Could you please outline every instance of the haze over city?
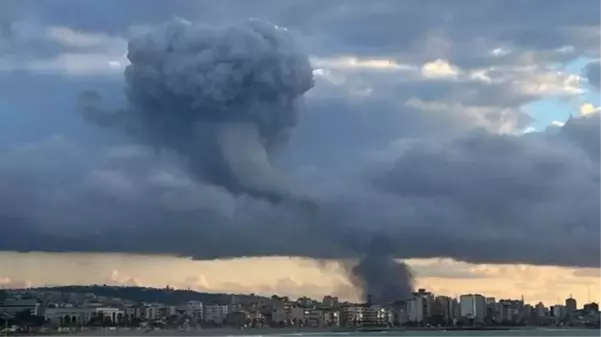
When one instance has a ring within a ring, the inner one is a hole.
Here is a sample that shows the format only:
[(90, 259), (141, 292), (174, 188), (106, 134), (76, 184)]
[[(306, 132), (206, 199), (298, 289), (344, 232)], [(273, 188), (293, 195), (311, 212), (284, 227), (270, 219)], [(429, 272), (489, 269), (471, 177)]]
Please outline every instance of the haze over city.
[(204, 291), (311, 296), (335, 295), (348, 300), (403, 298), (419, 287), (447, 296), (479, 292), (497, 298), (523, 298), (530, 303), (559, 304), (571, 295), (581, 304), (600, 300), (600, 46), (600, 3), (594, 0), (559, 1), (443, 0), (336, 1), (288, 0), (223, 1), (7, 0), (0, 3), (0, 261), (0, 288), (71, 284), (101, 284), (188, 288)]

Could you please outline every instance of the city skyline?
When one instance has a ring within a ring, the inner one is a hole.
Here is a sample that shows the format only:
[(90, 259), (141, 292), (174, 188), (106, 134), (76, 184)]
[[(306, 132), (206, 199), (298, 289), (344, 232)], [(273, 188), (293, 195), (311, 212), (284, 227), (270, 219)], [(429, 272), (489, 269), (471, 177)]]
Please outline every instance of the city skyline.
[(243, 328), (283, 328), (287, 327), (308, 328), (367, 328), (467, 329), (506, 330), (510, 327), (550, 327), (599, 328), (599, 303), (585, 303), (580, 309), (576, 300), (570, 297), (562, 304), (547, 306), (540, 302), (535, 305), (525, 303), (523, 299), (498, 299), (480, 294), (463, 294), (455, 298), (435, 294), (425, 289), (418, 289), (402, 300), (373, 303), (370, 295), (366, 302), (356, 303), (342, 301), (337, 297), (328, 295), (319, 300), (304, 296), (297, 299), (279, 296), (260, 297), (254, 294), (218, 294), (200, 293), (187, 290), (179, 291), (169, 287), (158, 289), (100, 285), (88, 286), (73, 286), (8, 290), (1, 293), (0, 316), (8, 317), (14, 325), (24, 327), (26, 331), (32, 326), (58, 329), (105, 328), (111, 326), (113, 330), (122, 328), (187, 329), (193, 327), (214, 328), (234, 327)]
[[(137, 255), (103, 254), (0, 253), (0, 261), (5, 261), (12, 275), (0, 275), (0, 288), (10, 283), (14, 287), (52, 285), (85, 284), (135, 285), (161, 288), (167, 285), (182, 289), (190, 288), (197, 291), (255, 293), (269, 296), (275, 293), (284, 296), (312, 296), (337, 295), (344, 299), (361, 301), (357, 291), (346, 279), (342, 270), (332, 263), (325, 267), (311, 260), (281, 258), (220, 261), (193, 261), (186, 259), (161, 256), (150, 257)], [(600, 300), (601, 279), (598, 269), (500, 265), (472, 265), (448, 260), (417, 260), (408, 262), (416, 274), (416, 288), (426, 288), (437, 294), (453, 297), (470, 293), (486, 294), (497, 299), (506, 298), (518, 299), (523, 295), (527, 303), (534, 305), (539, 302), (549, 305), (560, 304), (572, 294), (579, 304)], [(48, 276), (48, 270), (53, 270), (52, 276)]]

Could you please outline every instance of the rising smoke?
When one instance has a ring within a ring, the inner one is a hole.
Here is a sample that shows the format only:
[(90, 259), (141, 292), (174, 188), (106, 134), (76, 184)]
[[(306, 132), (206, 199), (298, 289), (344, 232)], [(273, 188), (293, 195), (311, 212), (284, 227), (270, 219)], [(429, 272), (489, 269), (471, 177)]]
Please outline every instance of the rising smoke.
[(392, 241), (382, 236), (374, 238), (366, 249), (366, 253), (356, 263), (341, 263), (351, 282), (361, 294), (364, 300), (376, 304), (389, 304), (398, 300), (409, 299), (414, 288), (414, 279), (410, 267), (405, 263), (394, 258), (391, 248)]
[(314, 87), (312, 68), (307, 55), (299, 51), (286, 30), (264, 22), (252, 20), (240, 25), (228, 27), (212, 27), (176, 19), (130, 41), (128, 47), (128, 58), (130, 62), (125, 71), (126, 90), (129, 106), (123, 113), (109, 113), (99, 107), (100, 100), (92, 93), (85, 93), (80, 99), (81, 109), (85, 117), (105, 126), (120, 125), (155, 147), (173, 150), (183, 156), (195, 176), (209, 183), (223, 187), (236, 194), (242, 193), (275, 201), (290, 197), (290, 189), (282, 176), (270, 164), (268, 153), (286, 140), (291, 129), (295, 126), (302, 94)]
[[(269, 156), (273, 149), (286, 142), (289, 133), (296, 124), (302, 95), (314, 86), (313, 75), (308, 56), (298, 49), (286, 30), (264, 22), (252, 20), (237, 26), (219, 28), (190, 23), (179, 19), (167, 23), (129, 42), (128, 57), (130, 62), (125, 71), (126, 91), (129, 107), (123, 111), (113, 112), (102, 106), (102, 100), (96, 92), (85, 92), (80, 97), (80, 109), (85, 118), (105, 127), (120, 127), (138, 139), (157, 148), (175, 151), (185, 159), (193, 175), (204, 182), (223, 187), (234, 194), (244, 194), (274, 202), (285, 200), (298, 200), (296, 192), (278, 171), (271, 167)], [(358, 264), (350, 269), (349, 277), (358, 290), (380, 302), (404, 298), (411, 290), (411, 274), (405, 265), (396, 263), (380, 242), (364, 249), (351, 249), (363, 257)], [(334, 224), (324, 224), (317, 202), (301, 198), (302, 203), (313, 207), (301, 207), (307, 214), (306, 230), (335, 245), (333, 236), (326, 234)]]

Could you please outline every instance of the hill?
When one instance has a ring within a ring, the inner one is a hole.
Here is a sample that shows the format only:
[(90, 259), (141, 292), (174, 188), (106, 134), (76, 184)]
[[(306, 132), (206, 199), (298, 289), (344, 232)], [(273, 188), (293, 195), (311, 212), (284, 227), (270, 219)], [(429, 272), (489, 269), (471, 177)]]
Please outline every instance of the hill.
[(101, 296), (115, 298), (137, 302), (158, 303), (163, 303), (169, 305), (176, 305), (184, 303), (188, 301), (200, 301), (206, 304), (211, 304), (215, 303), (226, 304), (231, 302), (233, 295), (238, 303), (245, 302), (263, 300), (268, 299), (265, 297), (257, 296), (252, 294), (248, 295), (234, 294), (198, 292), (191, 290), (185, 290), (166, 288), (154, 288), (131, 286), (87, 285), (89, 286), (73, 285), (61, 286), (35, 288), (34, 290), (47, 291), (54, 291), (66, 293), (91, 293), (97, 296)]

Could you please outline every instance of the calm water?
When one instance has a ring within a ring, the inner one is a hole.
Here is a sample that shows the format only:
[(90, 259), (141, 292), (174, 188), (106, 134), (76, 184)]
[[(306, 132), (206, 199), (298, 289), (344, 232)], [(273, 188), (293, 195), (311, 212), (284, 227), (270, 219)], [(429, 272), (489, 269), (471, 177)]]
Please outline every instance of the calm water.
[(571, 329), (567, 330), (553, 329), (540, 329), (538, 330), (522, 330), (500, 331), (406, 331), (384, 332), (363, 332), (341, 333), (308, 333), (274, 334), (254, 335), (253, 337), (263, 336), (268, 337), (275, 335), (285, 337), (299, 336), (312, 337), (339, 337), (343, 336), (356, 337), (461, 337), (465, 336), (472, 337), (601, 337), (601, 330), (583, 330)]
[(600, 330), (590, 329), (536, 329), (530, 330), (488, 331), (410, 331), (404, 332), (400, 331), (392, 332), (362, 333), (325, 333), (303, 334), (296, 334), (280, 335), (283, 336), (289, 336), (293, 335), (302, 336), (370, 336), (452, 336), (600, 336)]

